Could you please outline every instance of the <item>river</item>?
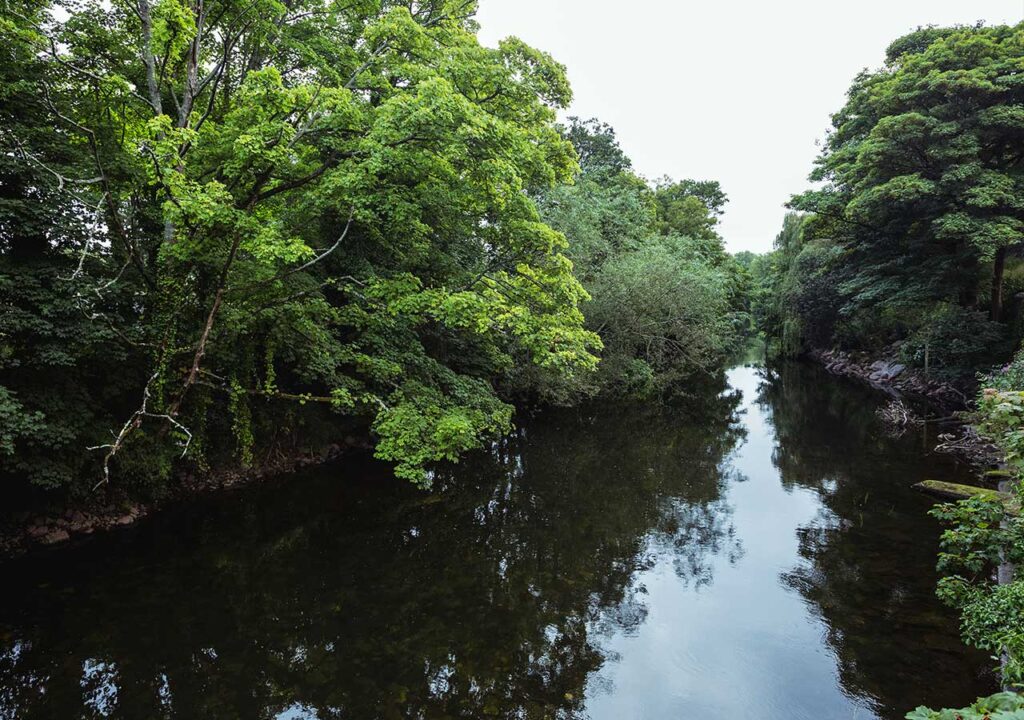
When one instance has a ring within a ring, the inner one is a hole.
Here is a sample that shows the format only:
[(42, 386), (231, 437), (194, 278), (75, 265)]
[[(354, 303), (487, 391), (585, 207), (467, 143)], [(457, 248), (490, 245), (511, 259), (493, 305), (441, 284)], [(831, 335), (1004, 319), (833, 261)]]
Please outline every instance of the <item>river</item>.
[(959, 706), (996, 689), (987, 658), (961, 645), (954, 615), (934, 598), (938, 525), (926, 515), (930, 502), (909, 487), (924, 477), (963, 481), (968, 470), (928, 450), (936, 441), (923, 430), (892, 438), (875, 418), (876, 394), (796, 362), (768, 370), (752, 362), (729, 370), (683, 408), (621, 405), (545, 413), (524, 423), (513, 436), (437, 474), (432, 494), (396, 481), (377, 462), (358, 458), (164, 512), (129, 530), (1, 566), (5, 589), (0, 598), (0, 718), (224, 719), (521, 718), (808, 720), (898, 718), (918, 703)]

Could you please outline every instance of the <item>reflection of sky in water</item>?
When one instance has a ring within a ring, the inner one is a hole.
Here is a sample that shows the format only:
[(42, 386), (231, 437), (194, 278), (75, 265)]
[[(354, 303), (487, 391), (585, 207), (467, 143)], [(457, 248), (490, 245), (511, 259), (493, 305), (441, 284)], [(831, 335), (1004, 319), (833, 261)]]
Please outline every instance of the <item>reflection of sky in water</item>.
[(192, 504), (180, 515), (158, 515), (135, 530), (24, 564), (6, 577), (25, 592), (0, 595), (0, 720), (103, 717), (301, 720), (335, 718), (474, 717), (626, 720), (633, 718), (792, 720), (898, 718), (917, 702), (966, 702), (992, 685), (976, 673), (988, 660), (965, 653), (952, 615), (934, 597), (935, 524), (923, 514), (929, 502), (907, 487), (915, 473), (956, 480), (957, 469), (922, 452), (928, 438), (889, 440), (874, 427), (872, 397), (804, 365), (786, 365), (777, 374), (741, 367), (729, 373), (742, 403), (716, 379), (688, 408), (616, 405), (556, 411), (524, 421), (524, 429), (455, 467), (439, 467), (431, 495), (394, 481), (380, 465), (340, 464), (294, 480)]
[(812, 523), (823, 509), (817, 492), (804, 488), (784, 489), (772, 460), (776, 444), (768, 416), (754, 402), (759, 381), (755, 368), (741, 367), (730, 371), (730, 384), (743, 392), (743, 422), (748, 431), (746, 440), (731, 459), (732, 468), (747, 482), (733, 483), (723, 493), (732, 510), (731, 520), (742, 554), (708, 553), (704, 559), (712, 565), (709, 583), (695, 586), (675, 573), (672, 556), (660, 555), (654, 566), (636, 578), (646, 589), (647, 620), (634, 633), (612, 636), (604, 647), (617, 658), (589, 682), (587, 710), (593, 720), (643, 718), (777, 718), (817, 720), (824, 718), (875, 718), (867, 703), (846, 697), (838, 683), (835, 661), (822, 622), (810, 614), (803, 597), (780, 582), (780, 574), (790, 570), (797, 555), (797, 528)]
[(284, 710), (276, 716), (275, 720), (318, 720), (319, 716), (317, 712), (314, 708), (308, 707), (299, 703), (295, 703)]
[(85, 705), (102, 717), (109, 717), (116, 707), (118, 694), (117, 679), (117, 670), (115, 664), (89, 659), (83, 662), (81, 685), (83, 689)]

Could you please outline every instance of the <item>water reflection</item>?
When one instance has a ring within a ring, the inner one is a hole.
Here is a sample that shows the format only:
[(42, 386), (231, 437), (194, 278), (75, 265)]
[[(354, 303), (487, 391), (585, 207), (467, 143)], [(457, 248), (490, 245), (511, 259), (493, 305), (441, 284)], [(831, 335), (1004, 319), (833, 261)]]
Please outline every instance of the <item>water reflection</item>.
[(922, 463), (922, 451), (938, 442), (924, 434), (896, 439), (882, 429), (873, 413), (880, 400), (871, 394), (833, 382), (815, 368), (782, 365), (775, 374), (764, 373), (757, 402), (771, 417), (780, 448), (773, 458), (784, 486), (813, 489), (822, 503), (813, 521), (798, 529), (799, 555), (804, 561), (782, 575), (783, 581), (807, 598), (827, 629), (828, 642), (836, 653), (841, 684), (849, 694), (865, 699), (876, 712), (885, 715), (887, 699), (908, 697), (913, 690), (937, 704), (958, 706), (991, 687), (992, 679), (978, 673), (986, 665), (983, 657), (967, 653), (950, 627), (949, 612), (934, 602), (934, 576), (918, 569), (935, 563), (938, 527), (925, 513), (931, 501), (908, 491), (907, 486), (924, 477), (960, 481), (963, 470), (950, 461), (932, 457)]
[(425, 495), (391, 479), (378, 464), (348, 462), (287, 483), (229, 494), (84, 547), (2, 568), (12, 591), (0, 598), (0, 718), (553, 718), (898, 717), (910, 704), (989, 689), (976, 675), (984, 662), (960, 648), (952, 620), (931, 597), (934, 529), (895, 471), (920, 473), (930, 463), (911, 442), (878, 439), (866, 397), (796, 366), (773, 378), (749, 366), (710, 382), (690, 408), (604, 407), (545, 415), (487, 452), (437, 474), (436, 493)]

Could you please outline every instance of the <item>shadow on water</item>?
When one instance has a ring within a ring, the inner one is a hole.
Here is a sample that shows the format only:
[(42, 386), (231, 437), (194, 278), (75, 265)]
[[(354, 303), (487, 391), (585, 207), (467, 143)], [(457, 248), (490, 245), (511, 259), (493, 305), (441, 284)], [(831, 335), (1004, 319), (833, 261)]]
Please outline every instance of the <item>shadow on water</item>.
[(933, 599), (936, 526), (923, 514), (928, 503), (905, 487), (924, 474), (952, 477), (959, 469), (924, 452), (921, 437), (887, 438), (874, 420), (872, 397), (796, 364), (773, 373), (747, 365), (715, 381), (686, 409), (609, 405), (545, 414), (486, 452), (439, 472), (431, 495), (399, 483), (372, 460), (352, 460), (279, 483), (227, 494), (154, 519), (127, 533), (1, 567), (7, 591), (0, 599), (0, 718), (431, 718), (898, 717), (917, 702), (962, 702), (992, 688), (982, 659), (960, 646), (953, 617)]

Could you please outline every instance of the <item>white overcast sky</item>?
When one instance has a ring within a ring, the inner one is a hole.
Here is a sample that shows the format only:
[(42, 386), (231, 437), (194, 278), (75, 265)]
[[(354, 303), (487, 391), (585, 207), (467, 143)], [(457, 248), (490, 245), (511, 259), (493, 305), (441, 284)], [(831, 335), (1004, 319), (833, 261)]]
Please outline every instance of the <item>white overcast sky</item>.
[(1024, 18), (1024, 0), (678, 0), (480, 0), (481, 41), (490, 46), (511, 34), (550, 54), (567, 67), (575, 98), (568, 114), (599, 118), (615, 127), (622, 146), (643, 176), (719, 180), (730, 199), (721, 228), (729, 250), (768, 251), (781, 223), (786, 199), (807, 187), (806, 178), (833, 113), (841, 107), (850, 81), (862, 68), (880, 66), (888, 43), (918, 26), (931, 24), (1016, 23)]

